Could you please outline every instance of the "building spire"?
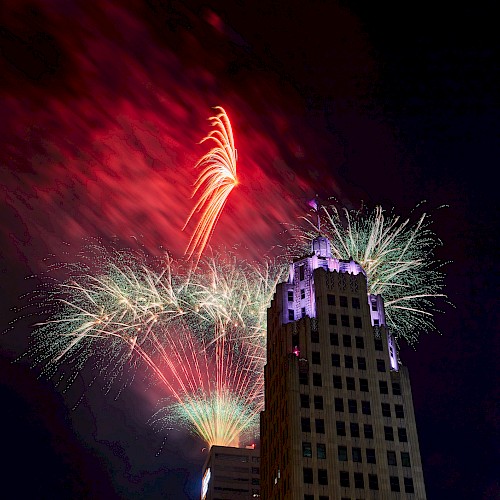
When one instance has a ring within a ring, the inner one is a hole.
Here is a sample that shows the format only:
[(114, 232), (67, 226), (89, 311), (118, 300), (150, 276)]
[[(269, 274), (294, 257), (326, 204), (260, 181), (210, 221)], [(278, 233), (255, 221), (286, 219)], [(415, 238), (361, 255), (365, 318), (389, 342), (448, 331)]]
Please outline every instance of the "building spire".
[(317, 215), (317, 226), (318, 234), (321, 235), (320, 216), (320, 209), (321, 207), (318, 194), (316, 194), (314, 198), (308, 202), (309, 206), (314, 209)]

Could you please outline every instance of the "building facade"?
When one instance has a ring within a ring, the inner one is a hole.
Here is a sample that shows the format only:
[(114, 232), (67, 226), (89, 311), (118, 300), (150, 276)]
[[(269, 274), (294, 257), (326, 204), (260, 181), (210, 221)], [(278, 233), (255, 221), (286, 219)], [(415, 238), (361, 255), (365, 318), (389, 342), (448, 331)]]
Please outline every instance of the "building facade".
[(212, 446), (203, 468), (201, 500), (248, 500), (258, 498), (260, 494), (259, 478), (260, 470), (260, 464), (259, 451), (253, 447), (242, 448), (223, 446)]
[(354, 261), (340, 261), (332, 257), (328, 240), (319, 236), (312, 242), (312, 254), (291, 264), (289, 281), (278, 285), (268, 315), (267, 362), (265, 369), (265, 410), (261, 415), (261, 497), (266, 500), (277, 499), (303, 500), (414, 499), (422, 500), (426, 498), (408, 370), (399, 363), (394, 340), (386, 325), (382, 296), (368, 295), (366, 277), (362, 268)]

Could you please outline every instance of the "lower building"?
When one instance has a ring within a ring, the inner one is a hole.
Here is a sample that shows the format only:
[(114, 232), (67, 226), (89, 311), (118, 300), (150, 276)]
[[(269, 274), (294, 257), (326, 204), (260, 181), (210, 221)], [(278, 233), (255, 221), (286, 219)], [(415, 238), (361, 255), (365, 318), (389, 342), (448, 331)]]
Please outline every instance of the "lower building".
[(260, 487), (259, 483), (260, 463), (259, 450), (252, 447), (243, 448), (222, 446), (212, 446), (203, 468), (201, 500), (248, 500), (260, 497)]

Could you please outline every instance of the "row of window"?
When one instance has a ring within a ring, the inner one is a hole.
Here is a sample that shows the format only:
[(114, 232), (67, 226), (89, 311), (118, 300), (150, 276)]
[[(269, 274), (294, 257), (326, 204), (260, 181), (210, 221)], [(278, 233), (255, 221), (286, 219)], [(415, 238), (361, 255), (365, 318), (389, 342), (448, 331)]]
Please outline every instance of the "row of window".
[[(314, 418), (315, 426), (315, 432), (319, 434), (325, 434), (325, 424), (324, 419), (318, 418)], [(301, 428), (302, 432), (311, 433), (311, 419), (308, 417), (301, 417)], [(392, 426), (384, 426), (384, 436), (386, 441), (394, 441), (394, 430)], [(405, 427), (398, 427), (397, 430), (398, 438), (399, 442), (408, 442), (407, 431)], [(346, 436), (346, 431), (345, 422), (341, 421), (336, 421), (336, 425), (337, 435), (342, 436)], [(364, 424), (364, 430), (365, 438), (373, 439), (373, 427), (369, 424)], [(354, 437), (359, 437), (359, 427), (355, 427), (351, 423), (351, 435)], [(353, 435), (353, 430), (354, 428), (354, 434), (358, 435)]]
[[(365, 489), (365, 477), (363, 473), (359, 472), (355, 472), (353, 475), (353, 479), (354, 487), (358, 489)], [(350, 488), (351, 483), (350, 480), (349, 472), (345, 471), (339, 471), (340, 486), (346, 488)], [(317, 483), (320, 485), (328, 485), (328, 477), (326, 469), (318, 469), (316, 474), (317, 478)], [(371, 490), (379, 490), (379, 483), (377, 474), (367, 474), (368, 478), (368, 488)], [(314, 484), (313, 469), (305, 467), (303, 469), (303, 480), (305, 484)], [(391, 491), (397, 492), (401, 491), (400, 484), (398, 476), (390, 476), (390, 483)], [(414, 493), (413, 478), (403, 477), (404, 485), (404, 489), (406, 493)], [(303, 499), (314, 498), (312, 495), (305, 495)]]
[[(332, 306), (336, 306), (336, 296), (332, 294), (327, 294), (327, 301), (328, 305)], [(360, 309), (360, 299), (357, 297), (352, 297), (351, 300), (351, 304), (353, 309)], [(339, 296), (339, 303), (340, 307), (348, 307), (348, 298), (345, 296)]]
[[(332, 366), (337, 367), (341, 367), (341, 358), (340, 354), (336, 353), (331, 353), (331, 362)], [(344, 368), (354, 368), (354, 360), (352, 356), (348, 355), (344, 355)], [(366, 359), (363, 357), (357, 357), (358, 370), (366, 370)], [(385, 360), (381, 359), (376, 360), (377, 367), (377, 371), (382, 372), (386, 372)]]
[[(349, 315), (340, 315), (341, 325), (341, 326), (346, 327), (350, 327), (350, 319)], [(329, 316), (329, 325), (333, 326), (337, 326), (338, 324), (337, 319), (337, 315), (334, 313), (329, 313), (328, 318)], [(362, 328), (362, 322), (361, 317), (355, 316), (353, 316), (353, 324), (354, 328)]]
[[(335, 346), (339, 346), (339, 334), (334, 332), (330, 332), (330, 345)], [(343, 347), (352, 347), (352, 336), (345, 334), (342, 337)], [(383, 351), (383, 343), (381, 338), (374, 338), (374, 346), (376, 351)], [(355, 347), (361, 349), (365, 348), (363, 337), (355, 336)], [(311, 330), (311, 343), (319, 343), (319, 330)]]
[[(324, 410), (323, 397), (320, 395), (314, 395), (313, 397), (315, 410)], [(381, 403), (382, 416), (386, 417), (390, 417), (392, 416), (390, 403)], [(394, 407), (394, 413), (396, 417), (401, 419), (405, 418), (403, 405), (395, 404)], [(300, 394), (301, 408), (310, 408), (310, 396), (306, 394)], [(357, 401), (355, 400), (348, 399), (348, 407), (350, 413), (357, 413)], [(335, 398), (335, 405), (336, 411), (344, 411), (343, 399), (339, 398)], [(360, 390), (364, 392), (368, 392), (368, 379), (360, 379)], [(354, 380), (347, 376), (347, 390), (355, 390), (355, 384)], [(340, 377), (334, 376), (334, 387), (342, 389), (342, 381)], [(362, 402), (362, 411), (364, 407), (369, 415), (371, 411), (369, 402)], [(363, 405), (363, 403), (368, 403), (368, 405)], [(343, 408), (338, 410), (337, 408)]]

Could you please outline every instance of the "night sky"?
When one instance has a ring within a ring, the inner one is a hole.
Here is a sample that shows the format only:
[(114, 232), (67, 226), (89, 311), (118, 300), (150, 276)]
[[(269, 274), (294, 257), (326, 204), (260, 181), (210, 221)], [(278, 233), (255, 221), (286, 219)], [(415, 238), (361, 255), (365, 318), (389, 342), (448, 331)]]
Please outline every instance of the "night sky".
[(115, 387), (106, 395), (90, 366), (66, 392), (55, 381), (38, 377), (28, 360), (12, 363), (26, 349), (31, 325), (42, 318), (13, 311), (27, 302), (21, 296), (32, 289), (48, 261), (73, 260), (86, 241), (93, 238), (132, 247), (138, 243), (153, 255), (165, 248), (180, 257), (191, 233), (180, 231), (193, 205), (190, 192), (197, 173), (192, 167), (207, 149), (197, 143), (209, 130), (207, 119), (216, 105), (224, 106), (232, 121), (239, 161), (239, 186), (233, 191), (212, 239), (213, 245), (238, 245), (246, 258), (256, 257), (284, 240), (283, 223), (295, 223), (315, 193), (325, 199), (332, 195), (349, 208), (379, 204), (406, 216), (423, 199), (434, 220), (433, 228), (443, 242), (436, 257), (446, 262), (446, 292), (455, 307), (443, 303), (436, 322), (441, 334), (423, 332), (416, 349), (403, 345), (401, 357), (410, 370), (428, 499), (500, 499), (498, 447), (498, 272), (494, 262), (498, 249), (497, 173), (499, 159), (497, 29), (492, 2), (477, 2), (469, 7), (439, 6), (439, 2), (398, 3), (381, 9), (376, 2), (354, 8), (347, 2), (240, 1), (228, 2), (150, 2), (17, 1), (0, 5), (0, 158), (1, 216), (0, 290), (2, 301), (0, 384), (2, 407), (3, 496), (25, 498), (147, 498), (198, 499), (204, 455), (201, 442), (177, 430), (158, 435), (147, 423), (161, 395), (158, 388), (146, 390), (140, 376), (128, 388)]

